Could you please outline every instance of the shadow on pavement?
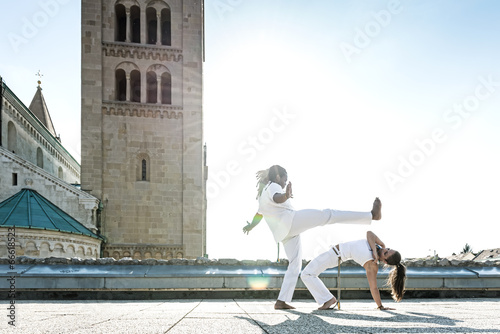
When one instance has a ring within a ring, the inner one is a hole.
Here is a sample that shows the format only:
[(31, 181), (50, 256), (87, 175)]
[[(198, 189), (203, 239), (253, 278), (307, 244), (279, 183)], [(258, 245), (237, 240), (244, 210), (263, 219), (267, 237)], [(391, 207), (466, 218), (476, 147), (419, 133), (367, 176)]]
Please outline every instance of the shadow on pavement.
[[(351, 333), (453, 333), (457, 332), (462, 333), (499, 333), (499, 329), (481, 329), (459, 326), (460, 321), (448, 317), (438, 316), (432, 314), (412, 312), (404, 313), (399, 313), (388, 311), (381, 311), (385, 315), (380, 317), (340, 311), (322, 311), (316, 310), (310, 313), (304, 313), (294, 310), (287, 310), (283, 312), (298, 316), (296, 320), (288, 319), (278, 324), (271, 325), (253, 318), (249, 313), (249, 317), (241, 316), (237, 316), (236, 318), (248, 320), (253, 325), (258, 325), (266, 333)], [(342, 320), (339, 324), (334, 324), (336, 318)], [(345, 323), (350, 321), (357, 324), (353, 326)], [(330, 318), (330, 322), (323, 319)], [(364, 327), (362, 322), (367, 322)], [(387, 318), (387, 312), (391, 315)]]

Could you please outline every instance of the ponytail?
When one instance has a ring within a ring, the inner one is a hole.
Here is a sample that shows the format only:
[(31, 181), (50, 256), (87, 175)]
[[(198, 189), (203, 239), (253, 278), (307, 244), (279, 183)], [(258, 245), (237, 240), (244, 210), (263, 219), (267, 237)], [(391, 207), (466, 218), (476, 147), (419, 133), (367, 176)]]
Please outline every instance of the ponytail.
[(397, 302), (401, 301), (405, 292), (406, 271), (406, 267), (401, 263), (401, 257), (400, 253), (396, 251), (396, 253), (386, 260), (389, 265), (394, 265), (395, 267), (390, 272), (387, 280), (387, 284), (391, 286), (391, 294), (393, 299)]
[(269, 169), (265, 169), (267, 170), (262, 170), (257, 172), (256, 175), (257, 181), (257, 185), (258, 193), (256, 198), (258, 199), (261, 195), (262, 192), (264, 188), (269, 182)]

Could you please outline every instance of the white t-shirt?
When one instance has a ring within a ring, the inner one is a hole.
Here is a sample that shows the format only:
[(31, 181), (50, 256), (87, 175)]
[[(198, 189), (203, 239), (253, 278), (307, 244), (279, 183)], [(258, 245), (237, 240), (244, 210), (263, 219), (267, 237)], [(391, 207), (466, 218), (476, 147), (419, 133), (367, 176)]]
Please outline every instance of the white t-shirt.
[(263, 215), (265, 220), (272, 232), (276, 242), (282, 241), (288, 234), (290, 230), (295, 212), (290, 199), (287, 200), (283, 203), (278, 203), (274, 202), (273, 197), (276, 193), (284, 193), (283, 189), (278, 183), (270, 182), (263, 190), (259, 199), (259, 204), (258, 213)]
[(339, 244), (339, 249), (342, 260), (345, 261), (351, 259), (358, 263), (362, 266), (367, 262), (371, 260), (374, 260), (373, 256), (372, 251), (368, 242), (365, 238), (360, 240), (347, 242)]

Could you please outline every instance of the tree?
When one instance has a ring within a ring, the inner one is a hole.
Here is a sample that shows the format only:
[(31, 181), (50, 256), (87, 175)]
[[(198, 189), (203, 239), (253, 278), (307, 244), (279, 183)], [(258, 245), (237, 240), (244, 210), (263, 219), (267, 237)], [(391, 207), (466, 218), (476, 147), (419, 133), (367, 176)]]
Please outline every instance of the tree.
[(471, 246), (467, 243), (466, 244), (463, 249), (461, 253), (472, 253), (472, 251), (473, 251)]

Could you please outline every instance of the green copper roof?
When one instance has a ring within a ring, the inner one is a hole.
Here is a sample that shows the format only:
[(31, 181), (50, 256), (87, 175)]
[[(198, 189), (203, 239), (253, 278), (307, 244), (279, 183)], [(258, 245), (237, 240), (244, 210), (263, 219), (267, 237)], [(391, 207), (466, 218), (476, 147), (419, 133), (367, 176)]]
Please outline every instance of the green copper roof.
[(35, 229), (50, 230), (71, 233), (93, 237), (99, 239), (103, 238), (95, 234), (69, 215), (35, 191), (30, 189), (22, 189), (20, 192), (0, 203), (0, 226), (12, 226)]

